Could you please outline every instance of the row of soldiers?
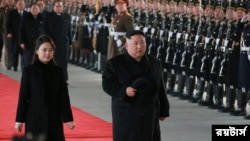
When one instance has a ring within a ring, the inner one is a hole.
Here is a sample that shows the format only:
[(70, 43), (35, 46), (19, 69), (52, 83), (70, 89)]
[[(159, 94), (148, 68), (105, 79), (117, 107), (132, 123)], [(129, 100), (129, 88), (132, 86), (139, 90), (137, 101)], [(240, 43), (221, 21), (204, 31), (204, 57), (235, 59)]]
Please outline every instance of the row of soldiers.
[[(191, 102), (206, 106), (212, 109), (217, 109), (221, 112), (228, 112), (232, 115), (241, 116), (250, 120), (250, 113), (247, 112), (247, 107), (250, 103), (249, 55), (250, 31), (249, 1), (245, 0), (166, 0), (156, 1), (132, 0), (129, 1), (130, 13), (133, 15), (135, 28), (141, 30), (145, 33), (147, 42), (147, 53), (152, 55), (159, 59), (162, 63), (164, 76), (166, 80), (167, 92), (170, 95), (189, 100)], [(65, 11), (71, 15), (72, 21), (72, 29), (74, 45), (69, 55), (70, 63), (76, 64), (100, 72), (107, 59), (108, 37), (112, 19), (116, 13), (113, 1), (87, 1), (82, 2), (65, 3)], [(224, 97), (226, 98), (226, 103), (222, 102)]]

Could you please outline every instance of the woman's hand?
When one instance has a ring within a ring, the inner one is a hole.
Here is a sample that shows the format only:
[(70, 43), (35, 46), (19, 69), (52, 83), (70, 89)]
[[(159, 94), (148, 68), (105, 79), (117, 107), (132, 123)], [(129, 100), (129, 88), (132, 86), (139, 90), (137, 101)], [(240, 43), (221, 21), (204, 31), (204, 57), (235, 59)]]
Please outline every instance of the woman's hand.
[(68, 124), (68, 128), (72, 130), (75, 128), (75, 124), (72, 120), (71, 122), (66, 123)]
[(18, 131), (16, 132), (21, 132), (23, 127), (23, 123), (17, 122), (15, 124), (15, 129)]

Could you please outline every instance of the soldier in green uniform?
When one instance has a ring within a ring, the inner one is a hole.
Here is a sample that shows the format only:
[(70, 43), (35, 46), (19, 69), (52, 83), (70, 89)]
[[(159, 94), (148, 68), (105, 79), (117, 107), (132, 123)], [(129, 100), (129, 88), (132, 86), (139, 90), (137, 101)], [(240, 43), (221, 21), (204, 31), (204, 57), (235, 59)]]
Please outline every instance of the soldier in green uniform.
[(128, 0), (115, 0), (115, 7), (117, 11), (117, 13), (113, 18), (111, 22), (109, 36), (108, 46), (107, 59), (109, 59), (117, 55), (122, 53), (124, 51), (124, 47), (123, 46), (125, 42), (125, 40), (124, 36), (127, 31), (135, 29), (134, 28), (134, 20), (131, 14), (129, 13), (127, 7), (128, 9), (129, 4)]

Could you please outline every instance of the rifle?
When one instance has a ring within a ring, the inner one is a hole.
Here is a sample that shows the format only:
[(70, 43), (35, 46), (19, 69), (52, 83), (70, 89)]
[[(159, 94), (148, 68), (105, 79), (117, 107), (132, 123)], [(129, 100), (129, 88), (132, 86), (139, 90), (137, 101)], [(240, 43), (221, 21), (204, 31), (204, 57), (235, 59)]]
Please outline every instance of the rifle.
[(186, 67), (188, 62), (187, 63), (188, 58), (189, 46), (188, 39), (191, 32), (191, 23), (192, 25), (191, 12), (189, 7), (187, 10), (188, 17), (187, 32), (185, 34), (184, 49), (185, 49), (182, 54), (181, 57), (182, 57), (181, 60), (180, 65), (183, 69), (184, 68)]
[[(170, 19), (171, 17), (170, 28), (168, 32), (168, 47), (166, 51), (166, 55), (165, 62), (167, 63), (171, 63), (172, 59), (171, 61), (171, 54), (170, 50), (171, 52), (172, 41), (172, 37), (174, 33), (174, 27), (175, 21), (174, 12), (174, 8), (173, 10), (171, 5), (170, 9), (171, 7), (170, 11), (171, 11)], [(170, 2), (173, 3), (173, 0)]]
[(219, 60), (221, 49), (219, 45), (220, 45), (220, 42), (223, 30), (223, 23), (220, 23), (219, 31), (218, 36), (216, 39), (215, 52), (215, 56), (212, 61), (212, 67), (210, 73), (215, 74), (217, 74), (219, 70)]
[(207, 71), (208, 65), (209, 61), (208, 63), (209, 56), (208, 58), (209, 53), (207, 52), (209, 52), (209, 48), (211, 47), (207, 46), (210, 42), (211, 40), (211, 27), (212, 29), (211, 25), (212, 27), (211, 23), (210, 18), (206, 17), (208, 18), (207, 21), (208, 26), (207, 29), (207, 34), (205, 38), (204, 53), (205, 51), (204, 56), (201, 61), (202, 62), (200, 70), (201, 73), (205, 73)]
[[(196, 68), (198, 59), (198, 52), (199, 54), (198, 48), (200, 47), (198, 43), (198, 40), (199, 42), (201, 36), (200, 33), (201, 35), (202, 21), (202, 16), (204, 16), (200, 13), (199, 20), (199, 22), (197, 32), (195, 36), (195, 40), (194, 45), (195, 50), (191, 57), (191, 61), (190, 64), (189, 69), (193, 69), (192, 70)], [(199, 9), (200, 7), (200, 11), (201, 13), (202, 12), (201, 5), (202, 4), (200, 0), (200, 5)]]
[[(222, 51), (224, 52), (222, 61), (221, 62), (221, 67), (219, 71), (219, 76), (225, 76), (226, 74), (227, 62), (228, 56), (228, 52), (229, 46), (228, 48), (228, 43), (230, 39), (231, 33), (231, 21), (228, 20), (227, 25), (226, 38), (225, 38), (223, 46), (221, 48)], [(228, 1), (229, 5), (230, 6), (228, 6), (230, 10), (231, 4), (231, 0)]]
[(180, 47), (182, 43), (183, 42), (179, 41), (181, 39), (183, 30), (182, 27), (183, 29), (183, 15), (184, 15), (182, 12), (179, 18), (180, 22), (179, 21), (178, 31), (176, 37), (176, 50), (174, 54), (173, 61), (173, 65), (178, 65), (178, 64), (180, 60)]
[(157, 52), (156, 59), (157, 57), (160, 61), (161, 60), (162, 54), (161, 52), (164, 47), (165, 47), (165, 37), (163, 37), (164, 35), (165, 27), (165, 23), (166, 19), (165, 14), (163, 11), (164, 10), (165, 2), (166, 1), (162, 0), (162, 4), (161, 2), (162, 5), (160, 10), (161, 18), (160, 20), (162, 21), (161, 23), (161, 27), (159, 33), (159, 37), (158, 37), (160, 42), (159, 47), (157, 48)]

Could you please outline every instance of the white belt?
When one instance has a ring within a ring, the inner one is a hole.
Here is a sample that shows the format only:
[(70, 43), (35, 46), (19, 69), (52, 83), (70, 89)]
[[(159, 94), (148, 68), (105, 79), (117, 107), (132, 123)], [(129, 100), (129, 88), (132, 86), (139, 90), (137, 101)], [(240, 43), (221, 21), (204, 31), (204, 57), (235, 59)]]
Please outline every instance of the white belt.
[(125, 32), (110, 32), (110, 35), (115, 36), (123, 36), (127, 33)]
[(93, 25), (93, 22), (85, 22), (82, 24), (87, 25)]
[(120, 36), (123, 36), (127, 33), (125, 32), (112, 32), (111, 30), (110, 35), (111, 36), (115, 37), (114, 38), (114, 40), (118, 40), (119, 35)]
[(241, 46), (241, 51), (250, 51), (250, 47)]

